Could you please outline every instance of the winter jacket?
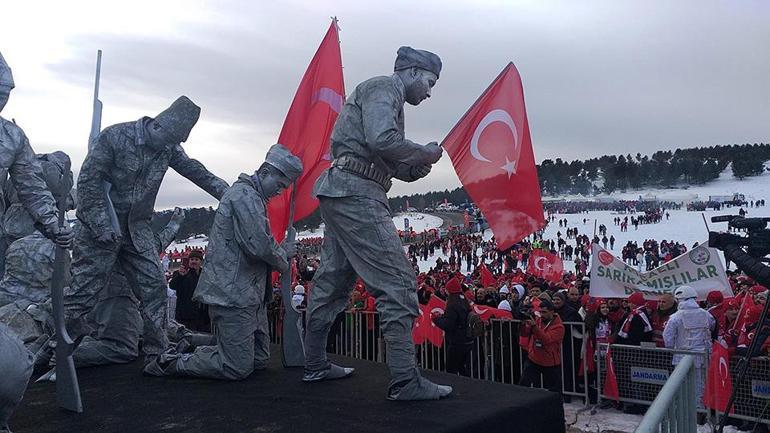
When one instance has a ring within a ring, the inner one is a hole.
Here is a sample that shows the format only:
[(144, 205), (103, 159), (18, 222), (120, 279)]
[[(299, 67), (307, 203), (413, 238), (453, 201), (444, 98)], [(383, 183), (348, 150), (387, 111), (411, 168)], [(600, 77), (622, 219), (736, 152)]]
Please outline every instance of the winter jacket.
[(522, 336), (529, 336), (528, 343), (528, 357), (531, 362), (540, 366), (547, 367), (551, 367), (561, 365), (561, 355), (562, 343), (565, 331), (563, 323), (558, 314), (555, 314), (553, 319), (548, 324), (544, 324), (542, 318), (538, 317), (535, 322), (535, 326), (523, 325), (521, 333)]
[(467, 318), (470, 308), (464, 298), (457, 299), (450, 297), (448, 301), (443, 315), (433, 319), (434, 323), (445, 332), (445, 340), (448, 345), (463, 345), (468, 344), (473, 341), (467, 335), (467, 326), (468, 328)]

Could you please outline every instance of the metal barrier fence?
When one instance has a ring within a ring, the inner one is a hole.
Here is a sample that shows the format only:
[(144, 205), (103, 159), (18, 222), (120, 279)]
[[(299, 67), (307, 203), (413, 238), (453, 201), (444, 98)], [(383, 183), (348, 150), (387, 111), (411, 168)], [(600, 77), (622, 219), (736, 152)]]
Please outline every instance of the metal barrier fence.
[[(749, 367), (743, 381), (739, 384), (733, 383), (733, 387), (738, 388), (734, 405), (734, 412), (729, 417), (741, 419), (753, 422), (761, 422), (766, 424), (770, 424), (770, 358), (766, 357), (758, 357), (751, 359)], [(739, 358), (733, 357), (730, 363), (730, 371), (731, 377), (735, 378), (738, 373), (738, 362)]]
[[(701, 390), (706, 378), (708, 363), (708, 354), (704, 352), (677, 350), (657, 347), (646, 347), (611, 344), (610, 351), (617, 382), (620, 400), (627, 403), (649, 405), (653, 402), (671, 375), (675, 367), (673, 363), (674, 355), (692, 355), (694, 359), (696, 380)], [(603, 390), (606, 371), (606, 344), (599, 344), (597, 352), (601, 354), (597, 360), (597, 390)], [(602, 391), (598, 398), (606, 398)], [(699, 404), (699, 410), (705, 412), (704, 408)]]
[[(651, 405), (675, 370), (673, 360), (675, 355), (693, 355), (694, 372), (697, 388), (703, 389), (709, 364), (708, 353), (652, 347), (625, 346), (614, 344), (610, 346), (621, 401), (633, 404)], [(470, 361), (470, 378), (510, 384), (519, 384), (527, 357), (526, 351), (519, 345), (519, 321), (492, 319), (485, 334), (474, 341)], [(566, 396), (581, 397), (586, 404), (595, 399), (608, 398), (603, 393), (606, 368), (606, 344), (600, 344), (595, 352), (596, 373), (584, 374), (578, 370), (586, 351), (581, 340), (586, 331), (583, 323), (564, 323), (565, 335), (562, 347), (562, 393)], [(377, 312), (349, 311), (340, 314), (332, 327), (327, 344), (327, 352), (375, 362), (386, 362), (385, 342), (381, 333)], [(731, 417), (770, 424), (770, 357), (753, 358), (743, 383), (735, 385), (738, 389), (734, 412)], [(446, 346), (438, 347), (426, 342), (416, 346), (417, 363), (424, 369), (446, 371)], [(281, 344), (281, 325), (278, 310), (268, 310), (271, 343)], [(729, 369), (733, 378), (737, 373), (737, 358), (733, 358)], [(699, 402), (698, 411), (707, 412)]]
[[(675, 355), (694, 355), (696, 382), (700, 391), (696, 397), (698, 401), (698, 412), (707, 413), (702, 403), (702, 391), (705, 384), (709, 363), (708, 353), (668, 349), (664, 348), (628, 346), (612, 344), (610, 348), (620, 397), (620, 401), (636, 404), (649, 405), (653, 402), (674, 370), (673, 359)], [(738, 388), (734, 411), (729, 417), (755, 422), (770, 424), (770, 358), (759, 357), (752, 360), (743, 382), (732, 385)], [(597, 359), (597, 389), (602, 391), (607, 365), (603, 355)], [(730, 376), (736, 378), (738, 369), (737, 365), (739, 357), (732, 357), (730, 364)], [(605, 351), (607, 346), (601, 344), (597, 353)], [(600, 398), (608, 398), (604, 394), (600, 392)]]
[(685, 355), (680, 361), (644, 416), (639, 426), (635, 429), (635, 433), (651, 433), (655, 432), (668, 433), (697, 433), (696, 414), (697, 410), (696, 401), (696, 377), (695, 358), (691, 355)]
[[(499, 320), (492, 319), (489, 324), (485, 336), (475, 339), (471, 353), (469, 371), (472, 378), (511, 384), (518, 384), (527, 358), (525, 350), (519, 346), (519, 321)], [(332, 327), (327, 345), (328, 352), (360, 359), (377, 362), (386, 362), (385, 342), (381, 333), (378, 313), (374, 312), (356, 311), (340, 314)], [(578, 369), (584, 353), (582, 338), (585, 330), (583, 323), (565, 323), (565, 338), (562, 347), (562, 389), (564, 395), (582, 397), (588, 405), (588, 376), (579, 374)], [(420, 367), (430, 370), (445, 371), (446, 365), (446, 346), (437, 347), (428, 342), (416, 346), (417, 360)], [(272, 313), (270, 323), (271, 342), (276, 343), (280, 342), (280, 324), (276, 314)]]

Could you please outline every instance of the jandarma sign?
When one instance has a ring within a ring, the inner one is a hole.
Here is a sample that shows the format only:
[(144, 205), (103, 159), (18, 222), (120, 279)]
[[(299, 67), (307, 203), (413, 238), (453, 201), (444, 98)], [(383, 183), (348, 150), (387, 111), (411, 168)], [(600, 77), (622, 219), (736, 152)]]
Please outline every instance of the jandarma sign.
[(634, 382), (657, 384), (663, 385), (669, 379), (669, 374), (667, 370), (638, 367), (631, 367), (630, 376), (630, 380)]
[(725, 297), (734, 296), (726, 277), (723, 266), (715, 250), (701, 245), (663, 265), (648, 272), (640, 272), (597, 244), (592, 245), (592, 259), (590, 293), (593, 297), (624, 298), (635, 292), (642, 292), (647, 299), (655, 299), (664, 294), (672, 294), (675, 289), (683, 285), (689, 285), (697, 291), (699, 299), (705, 299), (708, 293), (713, 290), (721, 291)]

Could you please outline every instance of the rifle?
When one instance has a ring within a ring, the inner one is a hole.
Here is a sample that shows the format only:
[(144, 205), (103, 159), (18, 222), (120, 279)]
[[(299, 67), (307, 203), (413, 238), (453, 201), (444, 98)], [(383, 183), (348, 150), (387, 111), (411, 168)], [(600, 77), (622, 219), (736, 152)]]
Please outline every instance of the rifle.
[(89, 136), (88, 149), (90, 151), (94, 145), (97, 137), (100, 132), (101, 128), (102, 107), (102, 103), (99, 99), (100, 75), (102, 50), (97, 50), (97, 58), (95, 82), (91, 128)]
[[(75, 366), (72, 356), (75, 346), (65, 327), (64, 306), (63, 302), (67, 252), (64, 248), (56, 246), (51, 288), (54, 319), (56, 331), (56, 381), (57, 401), (60, 407), (78, 413), (82, 413), (83, 409)], [(58, 223), (60, 227), (64, 226), (67, 207), (67, 199), (72, 186), (69, 180), (70, 163), (66, 163), (56, 196), (58, 205)]]

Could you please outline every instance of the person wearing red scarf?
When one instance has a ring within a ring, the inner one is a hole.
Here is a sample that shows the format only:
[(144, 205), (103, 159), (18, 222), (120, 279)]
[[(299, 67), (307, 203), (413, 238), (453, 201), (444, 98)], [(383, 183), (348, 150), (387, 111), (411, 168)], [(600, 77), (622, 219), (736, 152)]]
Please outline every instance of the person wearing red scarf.
[(639, 292), (634, 292), (628, 299), (628, 304), (631, 311), (626, 317), (618, 334), (618, 343), (629, 345), (638, 346), (643, 342), (651, 342), (653, 335), (653, 329), (648, 315), (645, 310), (645, 302), (643, 294)]

